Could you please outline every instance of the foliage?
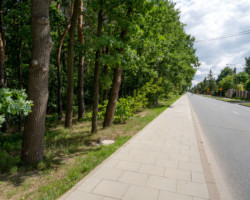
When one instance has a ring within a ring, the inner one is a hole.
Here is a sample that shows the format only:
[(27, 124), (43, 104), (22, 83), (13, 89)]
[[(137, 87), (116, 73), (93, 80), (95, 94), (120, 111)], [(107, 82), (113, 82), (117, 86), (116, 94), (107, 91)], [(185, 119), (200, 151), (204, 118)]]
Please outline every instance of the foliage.
[(244, 85), (246, 90), (249, 91), (250, 91), (250, 79), (248, 79), (245, 84), (246, 85)]
[(223, 68), (218, 76), (217, 80), (216, 81), (217, 84), (224, 78), (227, 76), (232, 75), (233, 74), (233, 70), (229, 67), (228, 66), (224, 68)]
[(237, 84), (237, 90), (239, 91), (243, 91), (244, 90), (244, 86), (241, 82), (240, 84)]
[(3, 88), (1, 89), (0, 90), (0, 128), (1, 126), (1, 125), (4, 121), (4, 117), (6, 114), (17, 115), (24, 114), (22, 115), (27, 116), (29, 112), (31, 112), (32, 101), (27, 100), (27, 95), (25, 92), (25, 90), (12, 90)]
[(224, 91), (227, 91), (228, 89), (232, 89), (234, 85), (233, 80), (234, 82), (234, 76), (232, 75), (230, 75), (225, 77), (219, 82), (219, 86), (222, 88), (223, 88)]
[(250, 74), (250, 57), (245, 57), (245, 66), (244, 70), (249, 76)]
[(217, 89), (215, 80), (213, 76), (212, 70), (210, 69), (208, 76), (208, 86), (210, 90), (208, 91), (215, 92), (216, 91), (217, 93)]
[(249, 75), (245, 72), (240, 72), (236, 75), (237, 83), (242, 83), (244, 85), (248, 79), (249, 77)]
[(121, 97), (117, 103), (115, 112), (114, 117), (114, 122), (117, 123), (125, 122), (129, 119), (134, 116), (134, 114), (132, 106), (134, 99), (135, 98), (130, 98), (126, 99)]

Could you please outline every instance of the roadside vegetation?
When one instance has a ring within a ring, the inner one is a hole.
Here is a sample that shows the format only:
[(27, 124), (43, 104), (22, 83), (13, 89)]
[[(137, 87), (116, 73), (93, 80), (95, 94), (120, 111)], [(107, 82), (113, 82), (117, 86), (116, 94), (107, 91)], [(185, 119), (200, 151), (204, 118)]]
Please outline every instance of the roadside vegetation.
[(250, 101), (250, 57), (246, 58), (245, 59), (245, 66), (244, 71), (237, 73), (236, 72), (236, 68), (233, 70), (228, 66), (221, 70), (220, 74), (218, 75), (217, 79), (214, 78), (212, 70), (210, 70), (210, 71), (207, 77), (206, 77), (199, 83), (191, 89), (191, 92), (204, 95), (220, 100), (230, 102), (235, 102)]
[[(180, 97), (174, 96), (168, 100), (159, 100), (159, 108), (147, 108), (136, 114), (125, 123), (114, 125), (110, 128), (102, 130), (101, 121), (98, 122), (98, 133), (93, 135), (90, 132), (91, 122), (78, 122), (76, 117), (73, 120), (73, 129), (65, 129), (63, 121), (58, 123), (53, 115), (48, 115), (46, 122), (49, 126), (45, 134), (45, 160), (32, 167), (28, 165), (19, 165), (22, 138), (20, 133), (10, 135), (6, 134), (1, 137), (0, 146), (1, 150), (0, 161), (1, 172), (5, 172), (0, 177), (0, 199), (4, 200), (15, 199), (55, 199), (67, 191), (81, 179), (105, 159), (113, 153), (146, 125), (173, 103)], [(107, 146), (102, 146), (98, 143), (105, 139), (110, 139), (115, 140), (115, 143)]]

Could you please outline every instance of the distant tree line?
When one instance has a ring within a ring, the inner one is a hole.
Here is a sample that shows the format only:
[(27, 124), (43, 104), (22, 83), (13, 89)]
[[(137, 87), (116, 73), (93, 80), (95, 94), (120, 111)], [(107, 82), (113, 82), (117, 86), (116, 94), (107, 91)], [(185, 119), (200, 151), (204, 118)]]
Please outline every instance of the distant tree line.
[(217, 79), (214, 78), (212, 70), (211, 69), (208, 75), (209, 76), (204, 77), (203, 81), (202, 81), (192, 88), (192, 91), (196, 93), (208, 94), (212, 94), (219, 95), (220, 91), (224, 94), (227, 90), (232, 89), (239, 90), (237, 91), (242, 91), (247, 90), (245, 91), (250, 91), (250, 57), (246, 57), (245, 60), (245, 66), (243, 71), (238, 73), (236, 73), (236, 69), (232, 69), (228, 66), (227, 66), (221, 70), (220, 74), (218, 75)]

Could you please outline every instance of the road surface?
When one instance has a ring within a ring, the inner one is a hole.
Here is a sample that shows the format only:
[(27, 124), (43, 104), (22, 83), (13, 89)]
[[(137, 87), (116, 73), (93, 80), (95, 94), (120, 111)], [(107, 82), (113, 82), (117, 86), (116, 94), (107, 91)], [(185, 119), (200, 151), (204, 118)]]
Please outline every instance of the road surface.
[(250, 108), (205, 97), (189, 94), (189, 99), (198, 118), (201, 126), (206, 136), (211, 147), (216, 161), (221, 171), (228, 188), (232, 193), (233, 199), (238, 200), (250, 200)]

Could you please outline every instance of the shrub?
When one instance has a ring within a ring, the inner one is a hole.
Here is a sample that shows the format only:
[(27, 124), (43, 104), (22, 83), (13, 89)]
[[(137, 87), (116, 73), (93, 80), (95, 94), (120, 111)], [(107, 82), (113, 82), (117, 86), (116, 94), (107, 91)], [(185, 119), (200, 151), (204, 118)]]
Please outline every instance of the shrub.
[(114, 122), (117, 123), (125, 122), (134, 115), (133, 111), (132, 104), (134, 101), (134, 99), (132, 98), (124, 99), (126, 98), (120, 98), (118, 102), (117, 103), (115, 112), (114, 117)]
[(11, 90), (7, 88), (3, 88), (1, 89), (0, 90), (0, 128), (1, 126), (1, 125), (4, 121), (4, 116), (7, 114), (17, 115), (22, 114), (25, 116), (27, 116), (29, 112), (31, 112), (32, 101), (27, 100), (27, 95), (25, 92), (25, 90)]

